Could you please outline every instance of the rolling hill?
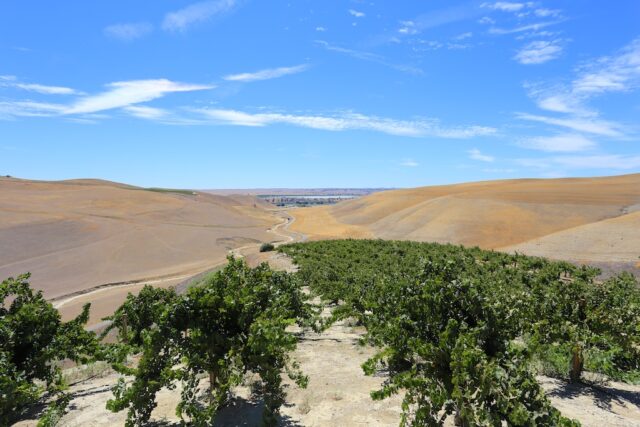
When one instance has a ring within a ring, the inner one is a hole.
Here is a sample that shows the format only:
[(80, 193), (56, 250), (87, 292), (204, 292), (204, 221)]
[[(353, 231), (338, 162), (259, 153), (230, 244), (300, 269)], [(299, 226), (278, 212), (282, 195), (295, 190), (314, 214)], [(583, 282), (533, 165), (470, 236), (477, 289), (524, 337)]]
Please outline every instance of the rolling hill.
[(0, 277), (7, 277), (29, 271), (32, 275), (32, 286), (43, 290), (47, 299), (75, 293), (104, 284), (197, 273), (224, 259), (228, 250), (244, 245), (273, 239), (266, 229), (279, 222), (279, 218), (264, 209), (267, 205), (249, 196), (223, 196), (180, 190), (146, 189), (100, 180), (77, 180), (50, 182), (1, 178), (0, 183)]
[(307, 234), (313, 239), (351, 237), (368, 237), (457, 243), (491, 249), (510, 250), (581, 262), (636, 263), (640, 254), (640, 216), (640, 174), (593, 178), (503, 180), (386, 191), (331, 206), (300, 209), (293, 212), (296, 219), (292, 229)]

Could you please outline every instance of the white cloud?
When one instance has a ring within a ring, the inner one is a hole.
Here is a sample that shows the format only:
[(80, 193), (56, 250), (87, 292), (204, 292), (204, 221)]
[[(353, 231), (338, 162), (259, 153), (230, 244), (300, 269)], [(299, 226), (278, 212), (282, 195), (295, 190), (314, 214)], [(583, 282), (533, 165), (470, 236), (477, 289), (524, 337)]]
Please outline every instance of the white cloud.
[(596, 147), (596, 143), (589, 139), (579, 134), (561, 134), (559, 135), (531, 138), (521, 141), (518, 145), (523, 146), (521, 147), (537, 150), (551, 152), (575, 152), (586, 151)]
[(138, 23), (128, 23), (111, 25), (104, 28), (104, 32), (107, 36), (124, 41), (129, 41), (140, 38), (152, 32), (153, 28), (151, 24), (144, 22), (140, 22)]
[(415, 23), (416, 22), (408, 20), (410, 21), (401, 21), (401, 26), (398, 30), (399, 33), (405, 35), (417, 34), (419, 32), (417, 28), (416, 27)]
[(610, 169), (627, 170), (640, 168), (640, 156), (605, 155), (597, 155), (593, 156), (569, 156), (554, 158), (554, 162), (565, 167), (575, 169), (585, 169), (589, 168), (598, 169)]
[[(139, 80), (116, 82), (106, 85), (107, 91), (93, 95), (83, 95), (68, 103), (46, 103), (27, 100), (18, 100), (4, 101), (0, 103), (0, 116), (4, 118), (23, 117), (42, 117), (64, 115), (81, 115), (86, 118), (92, 113), (113, 109), (122, 108), (129, 113), (138, 117), (153, 119), (161, 118), (160, 109), (146, 107), (127, 108), (139, 103), (147, 102), (175, 92), (185, 92), (211, 89), (216, 86), (175, 82), (165, 79), (155, 79), (153, 80)], [(46, 89), (48, 93), (52, 93), (51, 89)], [(93, 114), (91, 120), (97, 117)], [(37, 88), (43, 93), (42, 88)]]
[(516, 159), (516, 163), (523, 166), (540, 169), (553, 169), (561, 168), (577, 170), (592, 169), (629, 170), (640, 168), (640, 156), (628, 156), (603, 154), (605, 155), (577, 156), (562, 156), (543, 158), (530, 158)]
[(232, 10), (236, 4), (236, 0), (211, 0), (192, 4), (180, 10), (166, 14), (162, 24), (162, 28), (167, 31), (177, 31), (184, 32), (192, 25), (205, 22), (215, 16)]
[(61, 114), (64, 110), (64, 106), (59, 104), (46, 103), (31, 101), (2, 101), (0, 104), (0, 118), (11, 119), (15, 117), (44, 117)]
[(534, 14), (539, 17), (558, 17), (561, 15), (561, 11), (562, 10), (541, 8), (539, 9), (534, 10)]
[(362, 130), (376, 131), (393, 135), (413, 137), (424, 137), (428, 136), (445, 138), (460, 139), (493, 134), (497, 130), (493, 128), (480, 126), (472, 126), (452, 128), (443, 128), (434, 120), (398, 120), (364, 115), (350, 112), (333, 115), (327, 115), (285, 114), (277, 112), (259, 113), (249, 113), (235, 110), (221, 109), (193, 109), (193, 111), (205, 117), (213, 124), (259, 127), (275, 124), (285, 124), (315, 129), (331, 131)]
[(518, 33), (528, 31), (538, 31), (546, 27), (558, 24), (563, 21), (558, 20), (556, 21), (550, 21), (528, 24), (512, 28), (506, 28), (492, 27), (489, 29), (489, 33), (499, 35)]
[(493, 19), (487, 16), (484, 16), (478, 20), (478, 23), (485, 25), (492, 25), (496, 23), (497, 22)]
[(145, 106), (131, 105), (123, 108), (125, 111), (133, 116), (140, 118), (152, 120), (158, 120), (166, 118), (169, 116), (169, 112), (163, 109), (153, 107)]
[(152, 80), (140, 80), (116, 82), (107, 85), (108, 90), (100, 94), (86, 96), (79, 99), (64, 110), (64, 114), (77, 114), (90, 113), (128, 106), (139, 103), (147, 102), (173, 92), (186, 92), (210, 89), (214, 87), (210, 85), (204, 85), (175, 82), (165, 79), (154, 79)]
[(363, 12), (352, 9), (349, 9), (348, 12), (353, 16), (357, 18), (360, 18), (365, 17), (365, 13)]
[(475, 148), (468, 151), (469, 158), (475, 160), (485, 162), (492, 162), (496, 159), (492, 156), (481, 153), (481, 151), (476, 148)]
[(526, 5), (525, 3), (507, 2), (496, 2), (494, 3), (482, 3), (481, 7), (508, 12), (517, 12), (523, 9)]
[(315, 29), (316, 31), (321, 32), (325, 32), (326, 30), (326, 28), (322, 26), (317, 26)]
[(534, 41), (526, 45), (515, 55), (514, 59), (523, 64), (540, 64), (555, 59), (560, 56), (563, 50), (559, 40), (553, 40), (551, 41)]
[(419, 165), (419, 163), (412, 159), (406, 159), (400, 163), (400, 166), (409, 167), (418, 167)]
[(420, 40), (419, 43), (425, 48), (419, 48), (422, 50), (437, 50), (445, 46), (444, 45), (444, 44), (438, 41), (437, 41)]
[(250, 82), (255, 81), (272, 79), (288, 75), (302, 72), (309, 68), (307, 64), (300, 65), (289, 67), (282, 67), (271, 69), (265, 69), (257, 72), (249, 73), (244, 73), (228, 75), (224, 77), (224, 80), (233, 81)]
[(458, 41), (464, 40), (473, 36), (473, 33), (471, 32), (465, 32), (454, 37), (453, 39), (456, 40), (460, 40)]
[(611, 137), (620, 137), (624, 136), (623, 127), (617, 123), (594, 118), (582, 117), (576, 117), (558, 118), (522, 113), (518, 113), (515, 117), (524, 120), (534, 121), (567, 128), (576, 131), (588, 133), (596, 135)]
[(598, 58), (582, 65), (579, 69), (577, 75), (569, 85), (554, 85), (547, 88), (531, 85), (525, 86), (529, 91), (530, 96), (534, 98), (540, 108), (556, 112), (569, 113), (579, 116), (593, 116), (597, 114), (586, 107), (585, 103), (593, 97), (612, 92), (630, 92), (640, 87), (640, 38), (637, 38), (614, 55)]
[(574, 92), (585, 95), (594, 95), (607, 92), (622, 91), (626, 91), (637, 88), (640, 84), (640, 38), (637, 38), (624, 48), (616, 56), (600, 58), (592, 64), (585, 65), (581, 74), (572, 84)]
[(68, 95), (77, 94), (80, 93), (71, 88), (59, 86), (54, 86), (31, 83), (25, 83), (19, 82), (15, 76), (0, 76), (0, 87), (10, 87), (32, 92), (48, 95)]

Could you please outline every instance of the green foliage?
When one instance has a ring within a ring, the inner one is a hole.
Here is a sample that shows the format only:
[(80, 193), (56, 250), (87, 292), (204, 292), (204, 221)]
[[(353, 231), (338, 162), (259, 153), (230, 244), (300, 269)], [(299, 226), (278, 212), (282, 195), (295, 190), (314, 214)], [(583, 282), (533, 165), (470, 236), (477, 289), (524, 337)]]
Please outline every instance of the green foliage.
[(124, 303), (110, 316), (101, 320), (110, 321), (109, 325), (102, 334), (104, 338), (111, 330), (118, 329), (118, 338), (124, 343), (138, 348), (143, 345), (143, 332), (148, 330), (158, 322), (167, 305), (175, 301), (177, 297), (174, 288), (156, 288), (146, 284), (137, 295), (129, 293)]
[(63, 415), (69, 399), (64, 393), (65, 386), (57, 362), (67, 359), (80, 363), (85, 363), (100, 354), (100, 346), (94, 333), (83, 330), (89, 315), (89, 304), (85, 305), (81, 314), (73, 320), (65, 323), (61, 321), (58, 311), (44, 299), (41, 291), (34, 292), (28, 284), (29, 274), (5, 280), (0, 286), (0, 394), (0, 425), (6, 425), (19, 418), (29, 406), (34, 403), (46, 392), (56, 398), (43, 418), (41, 425), (52, 425)]
[(267, 252), (272, 251), (276, 248), (275, 247), (272, 243), (264, 243), (260, 246), (259, 251), (262, 252)]
[(151, 187), (149, 188), (145, 188), (142, 190), (149, 191), (163, 193), (172, 193), (186, 195), (191, 196), (197, 194), (196, 192), (192, 190), (177, 189), (159, 188), (155, 187)]
[(303, 282), (326, 301), (337, 304), (333, 318), (354, 317), (367, 328), (366, 341), (382, 349), (362, 367), (368, 375), (384, 368), (390, 375), (382, 389), (371, 394), (377, 400), (405, 390), (403, 425), (440, 425), (447, 415), (453, 415), (459, 425), (499, 425), (503, 421), (511, 425), (572, 425), (572, 421), (565, 419), (552, 407), (535, 379), (534, 367), (545, 367), (545, 372), (579, 381), (584, 368), (620, 379), (633, 378), (639, 372), (640, 350), (640, 291), (632, 275), (622, 275), (601, 283), (596, 282), (597, 270), (539, 258), (505, 254), (458, 246), (408, 242), (347, 240), (315, 242), (282, 246), (277, 249), (291, 255), (300, 268), (298, 274)]
[[(179, 416), (198, 426), (211, 425), (219, 409), (226, 403), (232, 388), (240, 384), (245, 374), (250, 371), (259, 374), (263, 384), (261, 394), (265, 401), (264, 425), (275, 425), (279, 408), (284, 401), (281, 373), (285, 372), (299, 385), (306, 386), (307, 379), (290, 359), (289, 353), (295, 349), (297, 338), (285, 329), (292, 324), (311, 325), (315, 312), (294, 277), (284, 272), (274, 272), (265, 264), (253, 269), (249, 268), (244, 261), (230, 257), (228, 265), (205, 282), (190, 289), (185, 295), (167, 301), (155, 312), (160, 314), (146, 331), (142, 332), (141, 358), (136, 369), (120, 368), (121, 372), (134, 375), (134, 381), (129, 385), (122, 380), (113, 388), (114, 396), (107, 407), (115, 412), (128, 408), (127, 426), (142, 425), (147, 422), (154, 407), (156, 393), (163, 387), (174, 389), (178, 380), (182, 382), (181, 400), (176, 409)], [(209, 378), (209, 387), (206, 391), (200, 386), (204, 378)]]

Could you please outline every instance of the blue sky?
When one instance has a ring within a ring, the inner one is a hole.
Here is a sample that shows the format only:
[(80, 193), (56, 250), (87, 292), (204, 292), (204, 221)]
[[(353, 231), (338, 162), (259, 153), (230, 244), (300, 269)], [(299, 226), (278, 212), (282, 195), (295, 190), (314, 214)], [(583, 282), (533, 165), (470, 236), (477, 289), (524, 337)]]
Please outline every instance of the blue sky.
[(608, 175), (640, 172), (640, 2), (636, 0), (502, 2), (434, 0), (426, 1), (215, 0), (207, 1), (45, 1), (21, 0), (0, 4), (0, 174), (37, 179), (96, 177), (146, 186), (203, 188), (284, 187), (401, 187), (504, 178)]

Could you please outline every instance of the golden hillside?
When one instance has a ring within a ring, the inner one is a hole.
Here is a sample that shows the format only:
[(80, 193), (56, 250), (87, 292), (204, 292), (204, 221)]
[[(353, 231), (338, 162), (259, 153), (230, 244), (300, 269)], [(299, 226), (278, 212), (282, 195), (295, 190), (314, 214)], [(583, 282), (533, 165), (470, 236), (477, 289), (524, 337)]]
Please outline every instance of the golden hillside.
[[(617, 253), (616, 259), (637, 260), (640, 253), (640, 238), (636, 232), (626, 240), (620, 240), (620, 233), (639, 229), (637, 215), (632, 216), (633, 212), (640, 209), (640, 174), (593, 178), (504, 180), (387, 191), (332, 206), (300, 209), (293, 212), (296, 221), (291, 228), (315, 238), (365, 237), (458, 243), (496, 249), (515, 249), (528, 252), (533, 247), (537, 247), (541, 254), (562, 259), (563, 251), (571, 249), (568, 243), (575, 241), (574, 252), (592, 247), (591, 260), (600, 254)], [(598, 224), (614, 217), (622, 220), (585, 228), (591, 224)], [(611, 233), (612, 226), (623, 232)], [(574, 254), (573, 259), (581, 259), (578, 252)], [(527, 242), (535, 241), (534, 246), (526, 246)], [(554, 248), (549, 252), (539, 248)], [(570, 240), (573, 235), (583, 237)]]

